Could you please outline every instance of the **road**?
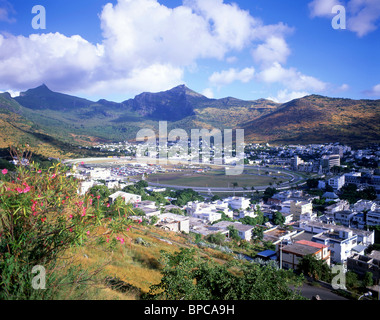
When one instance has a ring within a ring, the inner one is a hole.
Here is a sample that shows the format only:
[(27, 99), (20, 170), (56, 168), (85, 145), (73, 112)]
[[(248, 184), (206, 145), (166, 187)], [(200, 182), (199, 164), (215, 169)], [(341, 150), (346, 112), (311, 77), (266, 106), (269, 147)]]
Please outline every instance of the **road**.
[(349, 300), (332, 292), (329, 289), (322, 287), (313, 286), (307, 283), (305, 283), (300, 289), (301, 293), (304, 297), (308, 299), (312, 299), (312, 297), (317, 295), (319, 296), (321, 300)]

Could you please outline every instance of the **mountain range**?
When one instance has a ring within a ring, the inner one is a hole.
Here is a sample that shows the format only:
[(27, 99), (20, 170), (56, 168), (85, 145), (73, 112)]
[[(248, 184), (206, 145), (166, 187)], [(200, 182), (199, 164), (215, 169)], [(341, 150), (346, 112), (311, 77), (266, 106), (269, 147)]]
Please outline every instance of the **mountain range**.
[(340, 142), (355, 146), (360, 146), (380, 142), (380, 100), (357, 100), (311, 95), (284, 103), (277, 103), (267, 99), (243, 100), (231, 97), (219, 99), (210, 99), (190, 89), (183, 84), (169, 90), (155, 93), (145, 92), (120, 103), (105, 100), (93, 101), (52, 91), (44, 84), (36, 88), (30, 89), (13, 98), (7, 93), (0, 94), (0, 149), (12, 144), (28, 143), (31, 147), (42, 149), (44, 153), (53, 156), (64, 154), (68, 155), (76, 145), (90, 145), (100, 142), (134, 140), (138, 131), (142, 128), (158, 129), (158, 121), (168, 121), (168, 129), (181, 128), (188, 131), (193, 128), (244, 129), (246, 142), (266, 142), (274, 144), (298, 144)]

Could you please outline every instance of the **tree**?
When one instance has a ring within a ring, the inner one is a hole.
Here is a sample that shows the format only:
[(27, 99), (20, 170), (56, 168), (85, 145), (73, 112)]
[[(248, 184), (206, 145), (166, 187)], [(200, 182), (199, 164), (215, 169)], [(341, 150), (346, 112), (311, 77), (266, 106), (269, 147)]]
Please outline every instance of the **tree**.
[(209, 200), (214, 201), (216, 201), (221, 199), (220, 196), (216, 195), (212, 195), (214, 196)]
[(231, 225), (230, 224), (227, 228), (229, 232), (229, 236), (231, 239), (239, 241), (241, 239), (238, 233), (238, 231), (235, 226)]
[(267, 187), (264, 192), (263, 198), (265, 202), (266, 201), (270, 198), (274, 196), (273, 195), (277, 193), (277, 192), (276, 188)]
[(305, 255), (301, 260), (298, 265), (298, 271), (316, 280), (322, 280), (327, 282), (331, 282), (332, 276), (331, 271), (328, 265), (322, 260), (316, 259), (315, 256), (308, 254), (310, 255)]
[(158, 221), (158, 217), (155, 215), (154, 215), (150, 217), (150, 223), (151, 225), (155, 225), (157, 222)]
[(106, 202), (111, 194), (111, 193), (107, 186), (103, 185), (98, 185), (91, 187), (88, 192), (89, 194), (93, 194), (96, 198), (96, 196), (100, 196), (100, 199)]
[(175, 196), (175, 198), (178, 200), (173, 200), (172, 203), (179, 206), (183, 206), (187, 204), (188, 202), (193, 201), (204, 201), (204, 198), (198, 194), (198, 193), (191, 189), (185, 189), (183, 190), (177, 190)]
[(373, 274), (370, 272), (366, 272), (364, 276), (363, 282), (363, 286), (368, 287), (372, 286), (373, 284)]
[(252, 231), (252, 234), (253, 238), (254, 238), (261, 241), (263, 239), (264, 233), (264, 228), (260, 226), (255, 227)]
[(138, 181), (136, 184), (135, 182), (135, 187), (138, 189), (143, 189), (147, 187), (148, 187), (148, 182), (144, 180), (142, 180)]
[(162, 256), (161, 262), (163, 265), (162, 272), (163, 276), (160, 283), (156, 285), (152, 285), (148, 294), (142, 298), (148, 299), (169, 300), (287, 300), (304, 299), (297, 291), (290, 288), (291, 284), (296, 287), (302, 285), (302, 277), (295, 275), (293, 272), (279, 269), (274, 266), (261, 266), (260, 264), (241, 261), (234, 261), (221, 265), (212, 261), (205, 261), (196, 256), (194, 249), (181, 248), (179, 252), (169, 253), (165, 252), (161, 252)]
[(172, 208), (168, 211), (171, 213), (177, 214), (180, 215), (185, 215), (185, 214), (184, 210), (183, 210), (179, 208)]
[(346, 285), (348, 289), (354, 289), (360, 287), (360, 282), (359, 284), (358, 276), (356, 273), (351, 271), (347, 271), (345, 275), (346, 277)]
[(308, 188), (310, 189), (314, 189), (318, 187), (318, 182), (319, 180), (314, 178), (312, 179), (308, 179), (306, 182)]
[(276, 211), (273, 215), (273, 223), (276, 225), (283, 225), (285, 221), (285, 217), (278, 211)]
[(213, 243), (220, 245), (222, 245), (226, 239), (226, 236), (223, 234), (219, 232), (215, 233), (213, 233), (208, 235), (205, 239), (210, 242)]

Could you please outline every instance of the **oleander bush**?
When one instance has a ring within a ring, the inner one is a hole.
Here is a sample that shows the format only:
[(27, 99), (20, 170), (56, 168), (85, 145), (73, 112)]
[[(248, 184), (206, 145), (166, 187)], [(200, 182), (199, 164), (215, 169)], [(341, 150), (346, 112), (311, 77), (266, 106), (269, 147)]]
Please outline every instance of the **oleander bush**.
[(30, 162), (30, 153), (20, 151), (14, 147), (11, 152), (15, 158), (20, 159), (19, 163), (13, 172), (6, 169), (1, 170), (0, 193), (0, 299), (15, 299), (54, 298), (52, 290), (37, 290), (33, 287), (32, 278), (39, 275), (32, 273), (33, 267), (42, 266), (46, 271), (46, 283), (52, 288), (65, 277), (65, 283), (75, 283), (76, 276), (81, 279), (80, 283), (84, 284), (84, 279), (90, 279), (72, 266), (67, 266), (65, 270), (60, 272), (59, 276), (50, 270), (57, 270), (60, 260), (70, 248), (81, 246), (92, 241), (111, 249), (118, 245), (123, 245), (127, 239), (132, 222), (128, 217), (132, 212), (131, 207), (119, 200), (111, 205), (97, 195), (89, 194), (81, 195), (77, 192), (79, 182), (70, 174), (70, 170), (61, 163), (57, 163), (46, 169), (41, 169), (38, 163)]

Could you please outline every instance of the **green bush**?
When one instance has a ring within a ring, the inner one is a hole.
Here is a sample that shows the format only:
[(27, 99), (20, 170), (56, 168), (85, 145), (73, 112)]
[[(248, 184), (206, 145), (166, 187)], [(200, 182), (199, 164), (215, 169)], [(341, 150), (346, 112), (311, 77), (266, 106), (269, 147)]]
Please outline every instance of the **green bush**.
[[(0, 298), (5, 299), (32, 299), (37, 298), (37, 290), (32, 290), (31, 281), (33, 267), (37, 265), (43, 266), (47, 271), (56, 268), (58, 259), (69, 249), (100, 238), (110, 247), (123, 243), (132, 222), (128, 218), (131, 208), (123, 203), (110, 206), (99, 197), (88, 194), (82, 196), (77, 193), (78, 187), (78, 181), (71, 175), (67, 175), (68, 170), (59, 163), (53, 165), (47, 169), (40, 169), (38, 164), (32, 163), (28, 166), (19, 166), (12, 174), (12, 182), (0, 181), (0, 285), (1, 289)], [(101, 226), (105, 229), (99, 236), (96, 229)], [(10, 175), (11, 172), (2, 171), (2, 176)], [(57, 280), (57, 275), (49, 274)], [(45, 297), (49, 295), (46, 290)]]

